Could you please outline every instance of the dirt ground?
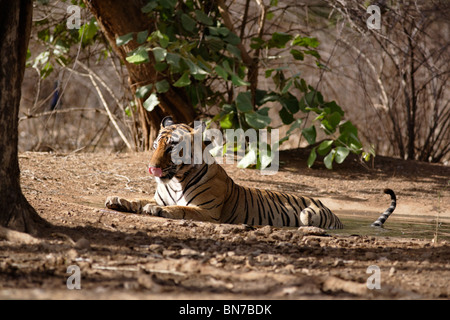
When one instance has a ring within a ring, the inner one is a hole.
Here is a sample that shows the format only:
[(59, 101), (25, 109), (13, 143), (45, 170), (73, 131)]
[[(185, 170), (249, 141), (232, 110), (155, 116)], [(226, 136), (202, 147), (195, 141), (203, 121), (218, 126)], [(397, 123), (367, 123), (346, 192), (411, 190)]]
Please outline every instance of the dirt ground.
[[(40, 244), (30, 245), (0, 240), (0, 299), (301, 299), (373, 299), (450, 299), (450, 167), (377, 157), (373, 168), (366, 168), (354, 158), (330, 171), (317, 164), (312, 170), (306, 167), (307, 154), (304, 150), (282, 151), (280, 172), (273, 176), (261, 175), (258, 171), (224, 166), (238, 184), (318, 197), (349, 224), (349, 229), (333, 232), (310, 229), (260, 227), (212, 224), (194, 221), (175, 220), (110, 211), (104, 208), (104, 200), (109, 194), (133, 198), (152, 197), (156, 186), (146, 167), (149, 157), (147, 153), (95, 154), (74, 154), (22, 153), (20, 157), (23, 192), (39, 214), (54, 226)], [(385, 225), (386, 233), (366, 227), (389, 205), (389, 198), (381, 192), (388, 186), (398, 194), (398, 208)], [(80, 268), (81, 290), (69, 290), (67, 268), (72, 265)], [(367, 283), (375, 283), (379, 274), (380, 289), (369, 289)]]

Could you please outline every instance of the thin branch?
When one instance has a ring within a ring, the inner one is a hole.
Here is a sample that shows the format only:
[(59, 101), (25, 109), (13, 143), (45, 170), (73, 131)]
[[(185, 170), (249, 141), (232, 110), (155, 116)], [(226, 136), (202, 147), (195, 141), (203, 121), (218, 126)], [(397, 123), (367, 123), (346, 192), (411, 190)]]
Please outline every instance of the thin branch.
[(89, 76), (93, 85), (95, 88), (104, 107), (114, 127), (118, 133), (121, 138), (129, 149), (132, 150), (132, 148), (131, 144), (130, 144), (120, 128), (117, 123), (108, 106), (104, 98), (102, 93), (95, 80), (93, 75), (90, 72)]
[(75, 112), (96, 112), (104, 115), (109, 116), (107, 112), (103, 110), (94, 108), (71, 108), (67, 109), (64, 109), (48, 111), (36, 114), (26, 114), (23, 116), (19, 118), (19, 123), (22, 121), (29, 119), (37, 118), (56, 114), (70, 113)]

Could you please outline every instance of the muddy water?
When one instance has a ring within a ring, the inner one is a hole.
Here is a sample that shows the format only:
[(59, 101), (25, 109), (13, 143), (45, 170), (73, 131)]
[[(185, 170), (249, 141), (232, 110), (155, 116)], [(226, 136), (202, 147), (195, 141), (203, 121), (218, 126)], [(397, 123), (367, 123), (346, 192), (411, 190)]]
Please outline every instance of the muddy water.
[(371, 223), (375, 220), (372, 216), (368, 217), (367, 213), (360, 213), (346, 214), (342, 212), (335, 212), (340, 218), (344, 225), (344, 229), (340, 230), (330, 230), (329, 234), (352, 235), (366, 235), (375, 236), (396, 237), (422, 239), (433, 239), (437, 236), (437, 240), (445, 240), (450, 241), (450, 221), (448, 218), (434, 217), (436, 218), (424, 217), (395, 217), (391, 216), (386, 222), (382, 228), (376, 227), (371, 227)]

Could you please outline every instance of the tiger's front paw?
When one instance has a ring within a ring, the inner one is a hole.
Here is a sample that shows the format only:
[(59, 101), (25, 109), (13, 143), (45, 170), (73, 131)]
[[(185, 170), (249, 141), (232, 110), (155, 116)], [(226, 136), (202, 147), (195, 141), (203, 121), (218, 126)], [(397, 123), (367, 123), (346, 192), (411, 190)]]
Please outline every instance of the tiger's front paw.
[(152, 204), (148, 204), (143, 207), (142, 212), (145, 214), (156, 216), (163, 217), (164, 210), (160, 206), (150, 205)]
[(141, 208), (141, 203), (138, 201), (130, 201), (126, 199), (118, 197), (119, 196), (108, 196), (105, 202), (105, 206), (109, 209), (125, 212), (139, 213)]
[(122, 200), (125, 200), (115, 196), (108, 196), (105, 202), (105, 207), (109, 209), (120, 211), (126, 211), (126, 203), (122, 203), (121, 199)]

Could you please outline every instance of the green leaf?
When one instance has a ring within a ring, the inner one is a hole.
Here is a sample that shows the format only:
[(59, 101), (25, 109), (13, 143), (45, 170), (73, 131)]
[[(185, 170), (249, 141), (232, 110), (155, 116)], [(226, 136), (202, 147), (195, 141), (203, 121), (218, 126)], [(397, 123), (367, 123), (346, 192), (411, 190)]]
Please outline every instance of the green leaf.
[(303, 52), (300, 51), (295, 49), (292, 49), (290, 52), (294, 58), (294, 59), (302, 61), (304, 60), (304, 56)]
[(356, 127), (349, 121), (347, 121), (345, 122), (339, 126), (339, 130), (341, 134), (350, 134), (350, 133), (355, 135), (356, 136), (358, 135), (358, 131)]
[(218, 64), (215, 68), (216, 73), (225, 80), (228, 80), (228, 74), (224, 68), (223, 68), (219, 65)]
[(293, 117), (292, 113), (290, 113), (287, 109), (283, 107), (279, 112), (279, 115), (283, 123), (284, 124), (288, 125), (295, 121), (294, 117)]
[(42, 79), (44, 79), (48, 76), (50, 75), (50, 74), (53, 70), (54, 69), (51, 63), (49, 62), (48, 61), (40, 71), (40, 75)]
[[(289, 90), (293, 83), (293, 79), (289, 79), (284, 86), (281, 92), (282, 95), (286, 94)], [(297, 99), (295, 99), (297, 107), (297, 112), (298, 110), (298, 103)]]
[(146, 101), (145, 101), (143, 105), (146, 110), (150, 112), (159, 104), (159, 101), (156, 93), (152, 93)]
[(207, 75), (208, 73), (207, 71), (203, 70), (200, 66), (193, 62), (189, 59), (183, 59), (183, 60), (189, 68), (190, 69), (190, 73), (195, 76), (196, 75)]
[(237, 166), (239, 168), (246, 168), (257, 163), (257, 153), (255, 148), (251, 148), (250, 146), (250, 150), (247, 153), (239, 162)]
[(331, 148), (332, 144), (333, 144), (333, 140), (324, 140), (318, 147), (317, 152), (322, 156), (328, 153)]
[(287, 42), (292, 39), (292, 36), (289, 34), (281, 32), (276, 32), (272, 34), (272, 37), (270, 41), (269, 39), (269, 48), (275, 48), (273, 47), (280, 48), (280, 49), (285, 47)]
[(141, 98), (142, 99), (146, 97), (151, 91), (153, 87), (153, 84), (151, 84), (144, 86), (140, 87), (136, 90), (135, 95), (137, 98)]
[(171, 9), (175, 8), (176, 4), (177, 4), (178, 0), (161, 0), (163, 1), (159, 1), (163, 8), (167, 9)]
[(261, 152), (259, 153), (260, 167), (256, 169), (258, 169), (263, 170), (268, 167), (271, 163), (272, 161), (272, 157), (270, 147), (268, 144), (266, 147), (266, 151), (268, 148), (268, 152)]
[(237, 35), (232, 32), (228, 32), (230, 33), (224, 38), (224, 42), (225, 41), (231, 44), (236, 46), (237, 45), (241, 42), (241, 39)]
[(223, 104), (222, 108), (225, 113), (235, 112), (236, 110), (235, 106), (230, 104)]
[(224, 27), (208, 27), (210, 34), (214, 36), (219, 36), (226, 37), (230, 34), (230, 30), (228, 28)]
[(188, 15), (184, 13), (181, 16), (181, 20), (182, 26), (186, 31), (193, 32), (196, 25), (196, 22)]
[(251, 39), (251, 42), (250, 47), (255, 50), (262, 48), (264, 46), (265, 42), (264, 40), (258, 37), (255, 37)]
[(324, 108), (328, 108), (330, 109), (330, 113), (338, 112), (341, 116), (344, 116), (344, 112), (340, 106), (334, 101), (330, 101), (332, 102), (328, 102), (323, 105)]
[(245, 119), (248, 124), (253, 128), (258, 130), (266, 128), (271, 122), (271, 118), (267, 116), (265, 116), (257, 112), (249, 112), (245, 113)]
[(292, 42), (292, 46), (300, 46), (316, 48), (319, 44), (319, 42), (316, 38), (312, 38), (306, 37), (297, 36)]
[(273, 73), (274, 69), (267, 69), (265, 72), (265, 78), (267, 78), (271, 77), (272, 73)]
[[(313, 109), (318, 107), (319, 103), (319, 99), (320, 99), (318, 91), (310, 91), (305, 94), (303, 99), (304, 99), (306, 106)], [(321, 113), (321, 110), (319, 110), (318, 113)]]
[(148, 31), (146, 30), (142, 31), (137, 33), (137, 43), (139, 44), (143, 44), (147, 39), (148, 35)]
[(299, 104), (299, 102), (296, 97), (289, 93), (290, 94), (286, 94), (279, 99), (279, 100), (283, 107), (290, 111), (289, 112), (293, 114), (297, 113), (300, 109)]
[(160, 81), (155, 84), (156, 91), (159, 93), (164, 93), (166, 92), (170, 89), (170, 85), (166, 79)]
[(180, 58), (181, 58), (179, 54), (171, 53), (168, 52), (166, 56), (166, 62), (170, 65), (172, 66), (174, 72), (178, 71), (180, 67)]
[(167, 64), (162, 62), (163, 63), (155, 63), (154, 67), (156, 71), (161, 72), (162, 72), (167, 69), (168, 65)]
[(241, 52), (240, 49), (239, 49), (235, 46), (231, 44), (227, 44), (227, 51), (228, 51), (234, 55), (234, 56), (240, 60), (242, 60)]
[(53, 52), (53, 53), (58, 56), (68, 53), (70, 49), (70, 45), (66, 42), (60, 39), (58, 39), (55, 44), (55, 48)]
[(286, 135), (290, 135), (294, 130), (300, 128), (302, 121), (302, 119), (297, 119), (291, 126), (289, 129), (286, 133)]
[(300, 81), (300, 85), (299, 90), (303, 92), (304, 93), (306, 93), (308, 89), (306, 82), (304, 79), (301, 79)]
[(176, 4), (177, 6), (178, 0), (161, 0), (163, 1), (159, 1), (159, 2), (163, 7), (167, 9), (171, 9), (175, 8)]
[(185, 72), (173, 85), (173, 86), (178, 87), (183, 87), (187, 86), (191, 84), (190, 76), (189, 72)]
[(133, 37), (134, 33), (132, 32), (127, 34), (126, 34), (122, 36), (117, 37), (116, 41), (116, 45), (119, 46), (125, 45), (126, 44), (133, 39)]
[(213, 25), (213, 21), (207, 14), (202, 11), (198, 10), (196, 10), (195, 13), (197, 21), (199, 21), (199, 22), (209, 26)]
[(279, 94), (272, 92), (268, 92), (270, 93), (265, 92), (264, 96), (260, 97), (257, 95), (256, 103), (259, 105), (263, 105), (268, 102), (271, 102), (280, 101), (281, 98), (280, 98)]
[(249, 112), (253, 110), (253, 107), (251, 99), (251, 93), (249, 92), (240, 92), (237, 97), (236, 100), (236, 106), (239, 111), (244, 112)]
[(316, 141), (316, 134), (317, 136), (316, 130), (314, 125), (311, 126), (311, 127), (303, 129), (302, 131), (302, 135), (303, 135), (309, 144), (309, 145), (313, 145)]
[(137, 50), (133, 51), (131, 56), (126, 57), (126, 60), (131, 63), (138, 64), (149, 62), (149, 58), (148, 53), (145, 48), (141, 47), (140, 46)]
[(336, 148), (336, 152), (335, 159), (336, 163), (341, 164), (346, 158), (349, 154), (350, 150), (348, 148), (339, 146), (341, 147), (339, 147)]
[(145, 6), (141, 8), (141, 11), (144, 13), (148, 13), (154, 10), (158, 5), (157, 1), (155, 0), (150, 0)]
[(334, 159), (336, 152), (334, 149), (329, 152), (329, 153), (324, 159), (324, 163), (327, 169), (332, 169), (332, 163)]
[(156, 62), (160, 62), (164, 61), (167, 55), (167, 50), (163, 48), (159, 47), (156, 47), (152, 49)]
[(321, 121), (321, 125), (325, 128), (325, 130), (329, 132), (329, 134), (333, 133), (335, 132), (337, 127), (341, 120), (341, 116), (338, 112), (334, 112), (334, 113), (325, 116), (325, 118)]
[(322, 58), (321, 57), (319, 53), (315, 50), (305, 50), (304, 53), (307, 54), (311, 55), (317, 58), (318, 59)]
[(155, 30), (157, 31), (152, 32), (151, 37), (150, 35), (149, 40), (157, 39), (159, 43), (162, 48), (167, 48), (167, 47), (170, 42), (168, 35), (164, 34), (159, 30)]
[(245, 81), (235, 74), (232, 74), (232, 80), (231, 78), (233, 85), (238, 86), (249, 86), (250, 84), (250, 83)]
[(50, 56), (50, 52), (48, 51), (43, 51), (34, 59), (33, 68), (37, 68), (40, 65), (45, 65), (48, 61)]
[(317, 157), (316, 148), (313, 148), (311, 151), (309, 156), (307, 162), (308, 167), (311, 168), (315, 161)]
[(233, 128), (233, 120), (235, 115), (234, 112), (233, 112), (225, 115), (220, 121), (220, 125), (222, 129), (229, 129)]
[(97, 33), (98, 29), (95, 19), (93, 19), (88, 23), (84, 24), (78, 31), (79, 31), (79, 40), (82, 40), (82, 45), (87, 45), (94, 37)]

